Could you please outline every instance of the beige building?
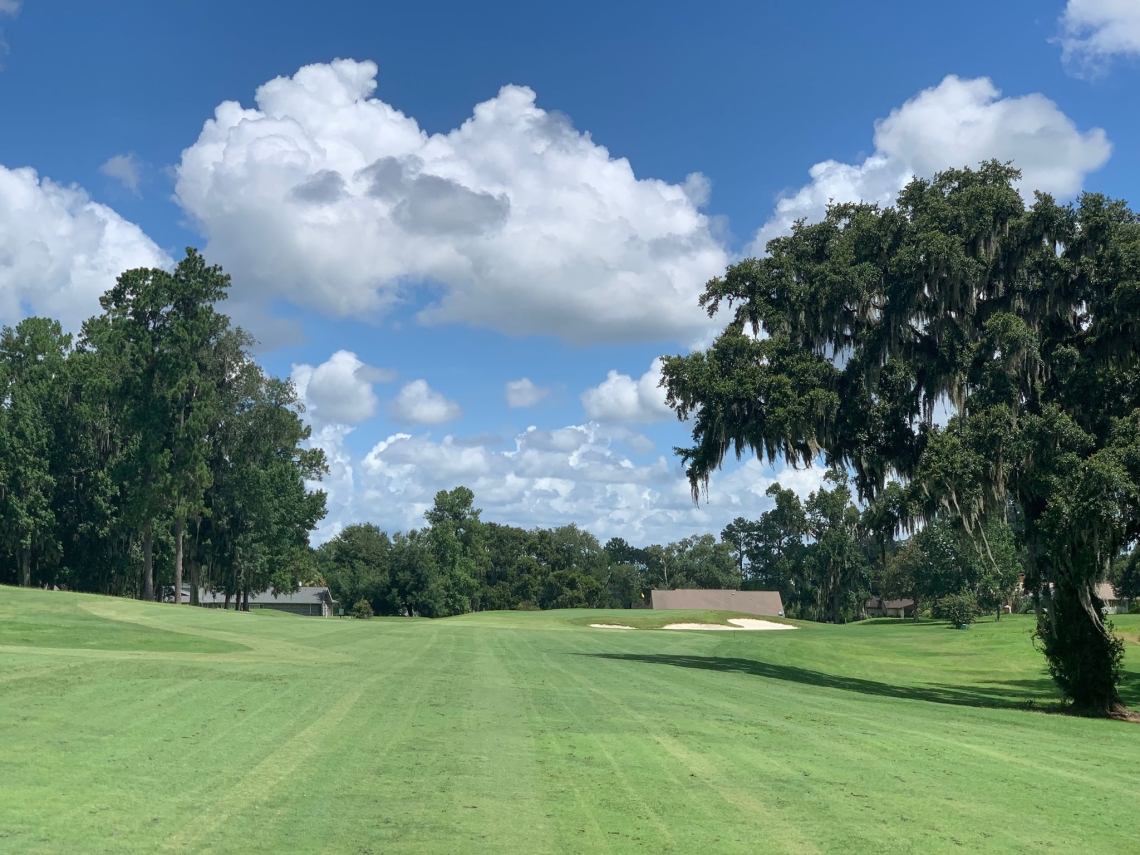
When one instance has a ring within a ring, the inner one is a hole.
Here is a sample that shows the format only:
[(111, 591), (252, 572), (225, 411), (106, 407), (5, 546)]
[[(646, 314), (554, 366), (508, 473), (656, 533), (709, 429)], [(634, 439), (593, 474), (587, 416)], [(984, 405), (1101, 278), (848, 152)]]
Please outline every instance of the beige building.
[(780, 593), (773, 591), (746, 591), (711, 589), (677, 589), (675, 590), (652, 590), (651, 595), (651, 607), (656, 610), (676, 610), (683, 609), (731, 611), (762, 616), (783, 616), (784, 612)]

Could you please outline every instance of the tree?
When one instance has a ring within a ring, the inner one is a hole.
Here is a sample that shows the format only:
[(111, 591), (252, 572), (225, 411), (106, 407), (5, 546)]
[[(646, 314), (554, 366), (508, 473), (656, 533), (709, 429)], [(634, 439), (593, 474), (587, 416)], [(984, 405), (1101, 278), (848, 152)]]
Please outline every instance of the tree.
[(758, 533), (758, 524), (741, 517), (737, 517), (722, 530), (721, 538), (730, 548), (736, 563), (740, 581), (741, 588), (743, 588), (748, 578), (747, 570), (749, 557), (755, 549), (755, 543)]
[(122, 428), (133, 440), (131, 452), (124, 457), (122, 477), (129, 487), (133, 517), (143, 530), (145, 598), (154, 598), (152, 558), (153, 526), (158, 519), (169, 516), (174, 526), (174, 602), (181, 602), (185, 520), (200, 512), (210, 480), (205, 436), (217, 419), (217, 377), (210, 369), (220, 364), (214, 357), (219, 339), (229, 330), (228, 318), (215, 310), (215, 304), (225, 298), (230, 279), (217, 266), (207, 266), (198, 252), (190, 247), (173, 272), (142, 268), (125, 272), (99, 301), (105, 314), (84, 324), (84, 344), (105, 356), (109, 372), (119, 380), (114, 399)]
[[(1017, 170), (992, 162), (910, 182), (892, 208), (861, 204), (833, 205), (819, 223), (798, 222), (791, 235), (768, 242), (769, 257), (743, 261), (709, 283), (700, 303), (713, 315), (723, 303), (732, 312), (726, 328), (709, 350), (664, 360), (663, 383), (680, 418), (693, 418), (693, 445), (681, 452), (695, 496), (730, 450), (810, 465), (821, 454), (826, 465), (852, 470), (860, 497), (873, 501), (891, 476), (910, 482), (923, 502), (915, 512), (929, 520), (944, 509), (953, 512), (967, 530), (984, 535), (986, 522), (1013, 501), (1023, 522), (1027, 585), (1039, 602), (1038, 635), (1052, 675), (1066, 696), (1086, 712), (1105, 714), (1122, 709), (1118, 691), (1122, 646), (1103, 623), (1095, 586), (1122, 546), (1140, 535), (1140, 260), (1140, 221), (1125, 204), (1091, 193), (1067, 207), (1040, 193), (1028, 209), (1015, 185)], [(933, 413), (946, 402), (954, 413), (945, 428), (936, 424)]]
[(540, 567), (532, 549), (533, 533), (517, 527), (492, 523), (485, 523), (484, 534), (488, 563), (483, 592), (481, 596), (483, 607), (489, 609), (509, 609), (537, 604), (541, 585)]
[(891, 481), (869, 501), (864, 509), (861, 525), (873, 538), (879, 550), (880, 570), (885, 570), (889, 550), (899, 532), (907, 523), (909, 518), (906, 491), (897, 481)]
[(60, 549), (54, 538), (56, 521), (52, 502), (55, 484), (51, 465), (55, 431), (65, 394), (65, 362), (71, 341), (55, 320), (33, 317), (21, 321), (15, 328), (5, 327), (0, 332), (0, 537), (6, 550), (17, 559), (19, 583), (26, 587), (32, 584), (32, 563), (34, 554), (56, 552)]
[(392, 546), (388, 535), (374, 525), (365, 523), (348, 526), (318, 549), (318, 565), (323, 578), (337, 601), (343, 603), (355, 603), (361, 600), (367, 601), (372, 611), (379, 614), (394, 614), (402, 609), (391, 595), (390, 554)]
[(914, 601), (913, 621), (918, 623), (923, 601), (921, 579), (926, 556), (917, 538), (912, 537), (906, 541), (892, 554), (887, 557), (879, 578), (879, 593), (885, 599), (910, 599)]
[(730, 589), (738, 584), (737, 572), (730, 545), (719, 541), (711, 533), (685, 538), (666, 547), (666, 553), (671, 554), (675, 588)]
[(1113, 582), (1114, 591), (1118, 597), (1123, 598), (1135, 599), (1140, 598), (1140, 546), (1137, 546), (1123, 562), (1117, 575)]
[(833, 485), (832, 489), (821, 488), (811, 494), (805, 505), (807, 534), (813, 540), (804, 555), (804, 575), (815, 595), (815, 619), (839, 623), (850, 619), (860, 612), (869, 593), (870, 569), (860, 545), (860, 513), (852, 501), (846, 472), (832, 469), (825, 476), (825, 480)]
[(804, 509), (797, 494), (793, 490), (784, 488), (777, 482), (767, 488), (765, 494), (774, 499), (774, 507), (762, 514), (757, 526), (750, 557), (754, 584), (763, 589), (779, 591), (785, 606), (803, 615), (811, 614), (811, 607), (801, 576), (804, 548), (803, 539), (807, 532), (807, 521)]
[(440, 615), (453, 615), (474, 611), (478, 606), (478, 596), (488, 568), (488, 558), (483, 538), (483, 524), (480, 518), (481, 511), (473, 507), (474, 495), (467, 487), (458, 487), (450, 491), (438, 491), (434, 504), (424, 515), (429, 524), (428, 535), (434, 557), (434, 564), (439, 576), (434, 609)]
[(420, 615), (427, 617), (443, 616), (448, 613), (446, 609), (446, 597), (436, 561), (430, 536), (427, 530), (413, 530), (406, 533), (398, 532), (392, 538), (390, 570), (394, 596), (404, 614), (409, 617)]
[[(327, 470), (321, 450), (303, 447), (311, 432), (300, 418), (301, 406), (291, 383), (267, 376), (244, 350), (245, 337), (236, 331), (222, 336), (214, 353), (218, 364), (217, 410), (219, 417), (207, 434), (209, 485), (203, 494), (202, 515), (194, 529), (191, 569), (194, 595), (200, 581), (208, 581), (212, 588), (240, 598), (246, 607), (250, 593), (268, 589), (291, 590), (316, 570), (308, 543), (309, 534), (325, 513), (325, 493), (307, 487)], [(206, 568), (206, 580), (200, 580), (199, 568)]]

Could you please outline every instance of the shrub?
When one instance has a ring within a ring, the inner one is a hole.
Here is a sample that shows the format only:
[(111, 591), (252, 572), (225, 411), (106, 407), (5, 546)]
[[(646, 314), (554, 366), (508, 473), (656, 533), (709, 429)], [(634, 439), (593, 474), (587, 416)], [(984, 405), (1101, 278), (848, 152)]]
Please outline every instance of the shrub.
[(367, 619), (373, 617), (374, 613), (370, 603), (364, 599), (359, 599), (352, 607), (350, 613), (352, 617), (360, 619)]
[(933, 611), (936, 618), (947, 620), (956, 627), (971, 624), (975, 621), (980, 612), (976, 597), (972, 594), (966, 593), (945, 596), (937, 601)]

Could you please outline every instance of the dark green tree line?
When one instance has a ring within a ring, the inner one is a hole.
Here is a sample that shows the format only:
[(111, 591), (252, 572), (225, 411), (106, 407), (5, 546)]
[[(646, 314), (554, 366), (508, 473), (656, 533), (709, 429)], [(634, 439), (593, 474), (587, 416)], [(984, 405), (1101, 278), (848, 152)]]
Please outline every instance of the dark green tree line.
[(324, 494), (306, 488), (324, 469), (323, 453), (303, 448), (310, 432), (299, 417), (302, 409), (290, 384), (264, 375), (250, 355), (251, 340), (219, 310), (230, 279), (191, 249), (174, 270), (144, 269), (126, 271), (101, 299), (102, 313), (86, 321), (75, 345), (53, 320), (32, 317), (0, 332), (0, 550), (15, 582), (156, 598), (155, 558), (161, 563), (160, 580), (170, 584), (175, 602), (181, 600), (184, 571), (188, 565), (194, 598), (200, 584), (235, 594), (291, 586), (315, 573), (307, 536), (324, 514)]

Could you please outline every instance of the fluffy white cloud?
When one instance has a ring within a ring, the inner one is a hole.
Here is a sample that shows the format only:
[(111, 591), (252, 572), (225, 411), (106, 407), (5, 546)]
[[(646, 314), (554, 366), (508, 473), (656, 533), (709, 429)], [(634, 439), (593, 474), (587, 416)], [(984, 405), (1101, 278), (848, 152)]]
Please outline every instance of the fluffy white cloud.
[(377, 70), (375, 63), (339, 60), (303, 68), (292, 77), (274, 79), (256, 90), (256, 110), (231, 102), (221, 103), (177, 168), (176, 198), (208, 239), (207, 255), (224, 265), (247, 296), (286, 298), (336, 316), (383, 311), (414, 285), (426, 281), (443, 285), (442, 298), (420, 314), (425, 322), (464, 322), (514, 334), (549, 334), (577, 342), (690, 338), (710, 326), (695, 302), (707, 278), (722, 271), (729, 257), (698, 207), (708, 199), (709, 181), (696, 173), (680, 185), (636, 177), (628, 160), (614, 157), (561, 115), (537, 108), (532, 89), (507, 85), (459, 127), (445, 134), (427, 135), (413, 119), (373, 96)]
[(99, 311), (98, 297), (111, 286), (122, 271), (139, 266), (168, 267), (172, 260), (137, 226), (123, 219), (114, 210), (92, 201), (80, 187), (58, 185), (30, 168), (8, 169), (0, 165), (0, 320), (11, 322), (30, 312), (58, 317), (69, 329), (75, 330), (85, 318)]
[(404, 385), (395, 400), (390, 403), (390, 414), (398, 421), (410, 424), (438, 424), (459, 418), (462, 414), (461, 406), (437, 391), (432, 389), (424, 379), (418, 379)]
[(1079, 76), (1095, 76), (1103, 72), (1112, 58), (1119, 56), (1140, 56), (1140, 4), (1134, 0), (1069, 0), (1060, 21), (1063, 59), (1069, 69)]
[(142, 163), (132, 152), (113, 156), (100, 166), (99, 172), (116, 180), (126, 189), (134, 195), (139, 196), (140, 192), (139, 188), (142, 176)]
[(373, 389), (373, 383), (391, 381), (395, 376), (394, 372), (366, 365), (352, 352), (340, 349), (325, 362), (315, 367), (308, 364), (296, 364), (292, 366), (291, 378), (305, 403), (309, 417), (316, 424), (336, 423), (350, 425), (365, 421), (375, 414), (378, 402)]
[(659, 387), (661, 380), (661, 359), (655, 359), (647, 372), (637, 379), (613, 370), (609, 371), (606, 380), (582, 393), (581, 400), (590, 419), (598, 422), (629, 423), (646, 423), (666, 420), (673, 416), (673, 412), (665, 402), (665, 390)]
[(505, 384), (505, 395), (508, 406), (512, 408), (527, 408), (535, 405), (548, 396), (549, 389), (535, 384), (528, 378), (524, 377), (519, 380), (509, 381)]
[(1004, 99), (988, 78), (966, 79), (948, 75), (938, 86), (923, 91), (875, 125), (875, 152), (858, 165), (828, 160), (810, 168), (811, 182), (778, 202), (775, 213), (756, 235), (749, 251), (761, 255), (769, 239), (789, 232), (797, 218), (819, 219), (830, 202), (860, 201), (890, 205), (904, 185), (915, 175), (928, 176), (942, 169), (975, 165), (984, 160), (1012, 161), (1022, 172), (1021, 188), (1027, 193), (1040, 189), (1066, 198), (1080, 191), (1086, 174), (1103, 166), (1112, 152), (1104, 130), (1097, 128), (1083, 132), (1050, 100), (1039, 94)]
[(0, 14), (15, 15), (19, 12), (22, 5), (22, 0), (0, 0)]
[[(764, 492), (778, 475), (755, 460), (714, 475), (706, 502), (693, 503), (688, 484), (674, 462), (662, 457), (642, 465), (622, 454), (613, 431), (594, 423), (552, 430), (531, 428), (516, 437), (512, 447), (498, 450), (480, 440), (463, 440), (449, 435), (437, 442), (426, 436), (398, 433), (378, 443), (355, 465), (344, 447), (345, 430), (327, 430), (313, 439), (328, 455), (332, 472), (322, 486), (329, 492), (330, 515), (314, 540), (323, 541), (351, 522), (372, 521), (390, 530), (420, 527), (437, 491), (464, 485), (471, 488), (487, 520), (531, 527), (578, 523), (604, 540), (618, 535), (634, 543), (668, 542), (693, 533), (718, 532), (736, 516), (756, 517), (772, 504)], [(822, 469), (780, 472), (779, 481), (804, 496), (820, 485)]]

